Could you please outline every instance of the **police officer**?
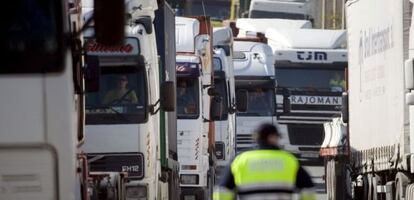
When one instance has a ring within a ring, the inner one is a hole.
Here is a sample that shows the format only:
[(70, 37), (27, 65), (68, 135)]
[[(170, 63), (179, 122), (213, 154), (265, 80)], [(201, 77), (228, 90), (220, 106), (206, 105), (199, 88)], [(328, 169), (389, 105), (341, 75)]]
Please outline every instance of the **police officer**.
[(276, 127), (271, 124), (262, 124), (256, 132), (256, 137), (258, 145), (257, 149), (244, 152), (235, 157), (226, 171), (220, 184), (215, 189), (213, 195), (213, 200), (233, 200), (236, 196), (241, 200), (291, 200), (295, 191), (300, 190), (300, 200), (315, 200), (315, 195), (312, 189), (314, 185), (309, 175), (300, 165), (298, 160), (290, 153), (280, 149), (277, 145), (280, 138), (280, 135)]

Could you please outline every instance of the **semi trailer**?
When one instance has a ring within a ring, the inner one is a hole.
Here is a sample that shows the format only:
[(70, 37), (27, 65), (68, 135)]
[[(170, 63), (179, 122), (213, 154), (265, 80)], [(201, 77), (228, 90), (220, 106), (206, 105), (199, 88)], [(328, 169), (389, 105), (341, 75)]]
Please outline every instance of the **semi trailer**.
[[(361, 0), (357, 1), (353, 0), (346, 3), (346, 23), (348, 30), (348, 41), (349, 61), (347, 91), (344, 96), (345, 101), (341, 124), (336, 127), (346, 126), (342, 130), (336, 129), (336, 135), (340, 135), (344, 139), (336, 144), (331, 143), (329, 148), (324, 149), (329, 160), (327, 165), (329, 172), (326, 178), (332, 182), (328, 189), (331, 199), (346, 199), (352, 197), (356, 199), (414, 199), (413, 193), (412, 176), (414, 171), (413, 164), (413, 147), (412, 143), (413, 125), (412, 92), (413, 88), (412, 41), (412, 2), (407, 0), (401, 1), (385, 0), (381, 1)], [(342, 177), (337, 179), (333, 177)]]

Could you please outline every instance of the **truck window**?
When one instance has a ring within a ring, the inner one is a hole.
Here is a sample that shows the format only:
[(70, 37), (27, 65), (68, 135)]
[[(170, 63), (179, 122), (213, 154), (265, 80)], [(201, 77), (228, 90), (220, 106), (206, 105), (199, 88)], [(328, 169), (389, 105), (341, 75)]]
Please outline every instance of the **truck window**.
[(333, 69), (311, 68), (294, 68), (290, 67), (282, 68), (276, 67), (276, 78), (278, 81), (279, 87), (286, 87), (294, 90), (298, 90), (307, 91), (305, 90), (314, 91), (322, 91), (341, 92), (345, 90), (345, 86), (344, 73), (345, 75), (344, 69)]
[(0, 69), (0, 73), (41, 73), (62, 71), (63, 67), (63, 62), (62, 42), (63, 44), (62, 12), (61, 1), (49, 0), (18, 0), (3, 4), (3, 10), (6, 16), (2, 21), (2, 25), (0, 31), (2, 34), (0, 41), (0, 47), (3, 51), (2, 67)]
[(273, 116), (275, 113), (275, 96), (274, 89), (272, 88), (250, 87), (237, 87), (236, 90), (240, 90), (242, 89), (247, 90), (249, 95), (248, 104), (248, 108), (246, 112), (238, 112), (238, 115), (243, 116)]
[(221, 103), (223, 110), (222, 114), (219, 121), (223, 120), (227, 120), (228, 116), (228, 105), (229, 105), (227, 96), (227, 86), (225, 78), (215, 78), (214, 81), (215, 88), (217, 92), (218, 92), (221, 99)]
[(194, 119), (198, 118), (199, 114), (199, 86), (198, 79), (196, 78), (185, 78), (181, 77), (177, 79), (177, 118), (180, 119)]
[(147, 117), (147, 100), (146, 77), (143, 69), (138, 71), (133, 70), (129, 71), (119, 70), (120, 66), (114, 67), (106, 67), (102, 69), (100, 80), (99, 91), (95, 92), (86, 93), (86, 124), (136, 124), (145, 122)]
[(215, 57), (213, 60), (213, 64), (215, 72), (216, 71), (221, 71), (222, 69), (222, 64), (220, 58)]

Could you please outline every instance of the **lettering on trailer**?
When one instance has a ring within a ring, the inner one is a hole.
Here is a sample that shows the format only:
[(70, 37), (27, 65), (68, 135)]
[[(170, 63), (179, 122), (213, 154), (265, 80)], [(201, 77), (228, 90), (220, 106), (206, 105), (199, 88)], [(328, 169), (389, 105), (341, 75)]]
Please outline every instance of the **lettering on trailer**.
[(87, 41), (85, 45), (85, 49), (88, 55), (101, 56), (127, 56), (138, 55), (139, 53), (139, 44), (138, 39), (134, 38), (126, 38), (123, 45), (109, 46), (107, 46), (97, 43), (95, 39), (91, 39)]
[(390, 24), (388, 25), (374, 28), (372, 27), (360, 31), (359, 46), (359, 63), (361, 66), (368, 57), (374, 56), (378, 54), (383, 53), (394, 47), (394, 43), (393, 26), (394, 25)]
[(329, 58), (327, 58), (327, 54), (326, 52), (314, 51), (297, 51), (297, 59), (300, 60), (308, 60), (306, 61), (313, 60), (318, 60), (325, 61)]
[(342, 103), (342, 99), (341, 97), (325, 96), (291, 96), (291, 102), (292, 104), (311, 105), (341, 105)]

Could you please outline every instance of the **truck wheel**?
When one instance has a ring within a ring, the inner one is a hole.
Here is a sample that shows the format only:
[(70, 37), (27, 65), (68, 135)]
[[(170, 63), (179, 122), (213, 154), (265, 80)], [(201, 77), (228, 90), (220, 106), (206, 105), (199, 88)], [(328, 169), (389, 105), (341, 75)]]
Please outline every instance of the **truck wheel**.
[(412, 199), (414, 199), (414, 184), (411, 184), (407, 186), (406, 190), (406, 194), (405, 196), (407, 200)]
[(372, 195), (373, 193), (372, 198), (373, 200), (377, 200), (381, 198), (379, 196), (378, 198), (377, 187), (378, 183), (381, 183), (381, 178), (378, 176), (374, 174), (372, 177), (372, 182), (371, 180), (372, 186)]
[(338, 159), (332, 159), (327, 162), (326, 173), (326, 178), (327, 194), (328, 200), (345, 200), (350, 198), (350, 188), (349, 188), (351, 183), (350, 178), (350, 174), (346, 167), (346, 162), (345, 160), (341, 158), (336, 158)]
[(374, 174), (368, 174), (367, 176), (369, 185), (368, 187), (369, 189), (368, 194), (368, 200), (377, 200), (378, 198), (377, 191), (377, 187), (379, 180), (380, 182), (380, 177)]
[(395, 182), (395, 200), (403, 200), (408, 198), (405, 198), (405, 191), (406, 187), (410, 181), (410, 180), (409, 176), (402, 172), (398, 172), (396, 175)]

